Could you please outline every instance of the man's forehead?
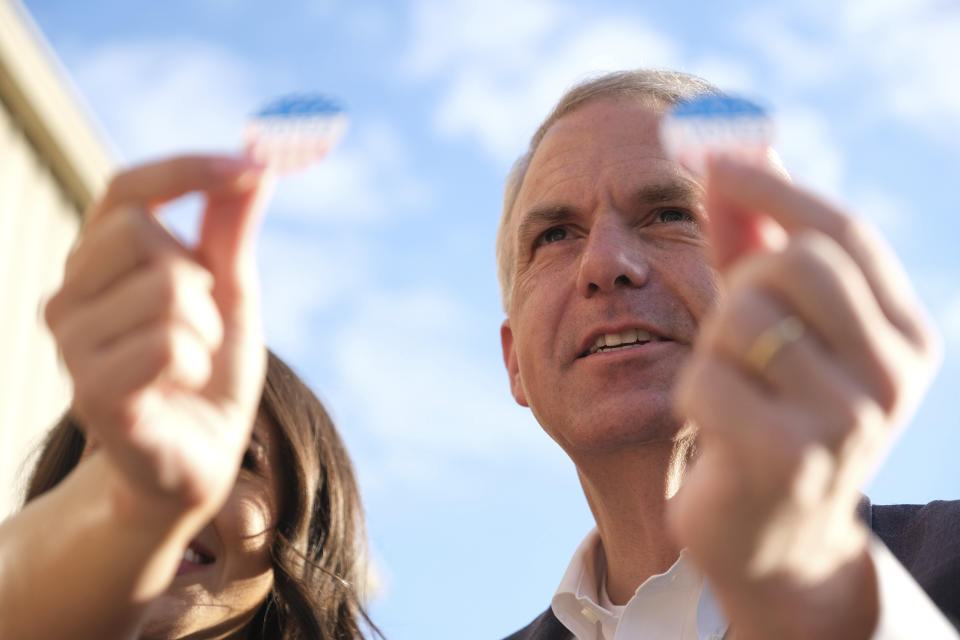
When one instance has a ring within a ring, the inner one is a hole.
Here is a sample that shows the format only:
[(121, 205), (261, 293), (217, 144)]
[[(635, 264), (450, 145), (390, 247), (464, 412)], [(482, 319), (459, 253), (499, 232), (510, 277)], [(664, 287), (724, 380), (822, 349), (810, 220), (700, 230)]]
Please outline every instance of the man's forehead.
[(653, 167), (658, 173), (657, 181), (689, 182), (689, 176), (667, 156), (659, 140), (658, 125), (665, 106), (627, 98), (597, 100), (581, 107), (559, 119), (546, 133), (533, 155), (516, 203), (521, 210), (546, 193), (572, 180), (593, 176), (599, 167), (628, 176)]
[(661, 117), (668, 110), (668, 105), (658, 101), (628, 97), (608, 97), (594, 99), (577, 107), (554, 122), (542, 138), (541, 145), (549, 138), (580, 130), (599, 131), (608, 129), (619, 130), (626, 122), (638, 134), (656, 141), (658, 137), (657, 131)]

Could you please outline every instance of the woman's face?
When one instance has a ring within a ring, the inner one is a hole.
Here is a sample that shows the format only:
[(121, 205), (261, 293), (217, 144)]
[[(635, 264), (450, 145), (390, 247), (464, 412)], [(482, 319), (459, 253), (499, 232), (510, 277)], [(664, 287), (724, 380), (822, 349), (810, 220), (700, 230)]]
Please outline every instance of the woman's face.
[(140, 638), (170, 639), (183, 637), (214, 638), (238, 636), (265, 600), (273, 584), (273, 573), (270, 554), (280, 497), (279, 459), (276, 428), (261, 415), (254, 428), (253, 436), (234, 487), (225, 504), (213, 520), (197, 534), (185, 551), (175, 578), (165, 593), (152, 602)]

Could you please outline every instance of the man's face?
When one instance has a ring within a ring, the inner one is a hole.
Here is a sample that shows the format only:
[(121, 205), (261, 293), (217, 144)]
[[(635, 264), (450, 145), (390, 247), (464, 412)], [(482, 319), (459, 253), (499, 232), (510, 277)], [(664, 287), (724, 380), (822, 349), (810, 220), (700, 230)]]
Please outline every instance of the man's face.
[(658, 140), (657, 125), (662, 108), (624, 99), (602, 99), (587, 104), (553, 124), (534, 154), (515, 205), (510, 231), (517, 243), (517, 261), (511, 308), (501, 331), (505, 361), (516, 401), (531, 408), (543, 428), (576, 460), (577, 451), (598, 451), (675, 438), (681, 423), (671, 411), (671, 389), (677, 373), (690, 351), (699, 320), (717, 298), (717, 277), (708, 262), (702, 189), (685, 170), (667, 157)]

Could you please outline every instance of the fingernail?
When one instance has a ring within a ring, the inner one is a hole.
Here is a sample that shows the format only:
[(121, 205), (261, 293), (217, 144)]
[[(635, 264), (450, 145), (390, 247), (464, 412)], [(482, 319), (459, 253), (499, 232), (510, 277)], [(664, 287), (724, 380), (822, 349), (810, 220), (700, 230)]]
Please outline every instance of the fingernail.
[(265, 169), (264, 165), (254, 159), (247, 156), (232, 156), (230, 157), (222, 157), (213, 161), (212, 169), (216, 172), (221, 174), (228, 175), (254, 173), (260, 173)]
[(729, 170), (738, 166), (736, 162), (729, 155), (719, 151), (714, 151), (707, 154), (706, 163), (709, 171), (721, 170)]

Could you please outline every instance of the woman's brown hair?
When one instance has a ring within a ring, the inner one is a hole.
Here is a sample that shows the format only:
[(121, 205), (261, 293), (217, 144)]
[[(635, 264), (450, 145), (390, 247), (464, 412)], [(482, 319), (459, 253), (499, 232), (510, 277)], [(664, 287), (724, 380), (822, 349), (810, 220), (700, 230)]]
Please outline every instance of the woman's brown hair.
[[(367, 568), (363, 516), (358, 489), (350, 459), (332, 422), (321, 402), (293, 371), (270, 351), (259, 413), (276, 427), (280, 460), (281, 506), (271, 553), (274, 573), (274, 586), (249, 627), (249, 638), (288, 640), (352, 640), (364, 637), (364, 628), (381, 635), (365, 613), (362, 603)], [(27, 486), (26, 503), (56, 486), (78, 464), (85, 445), (85, 435), (69, 413), (49, 433)]]

